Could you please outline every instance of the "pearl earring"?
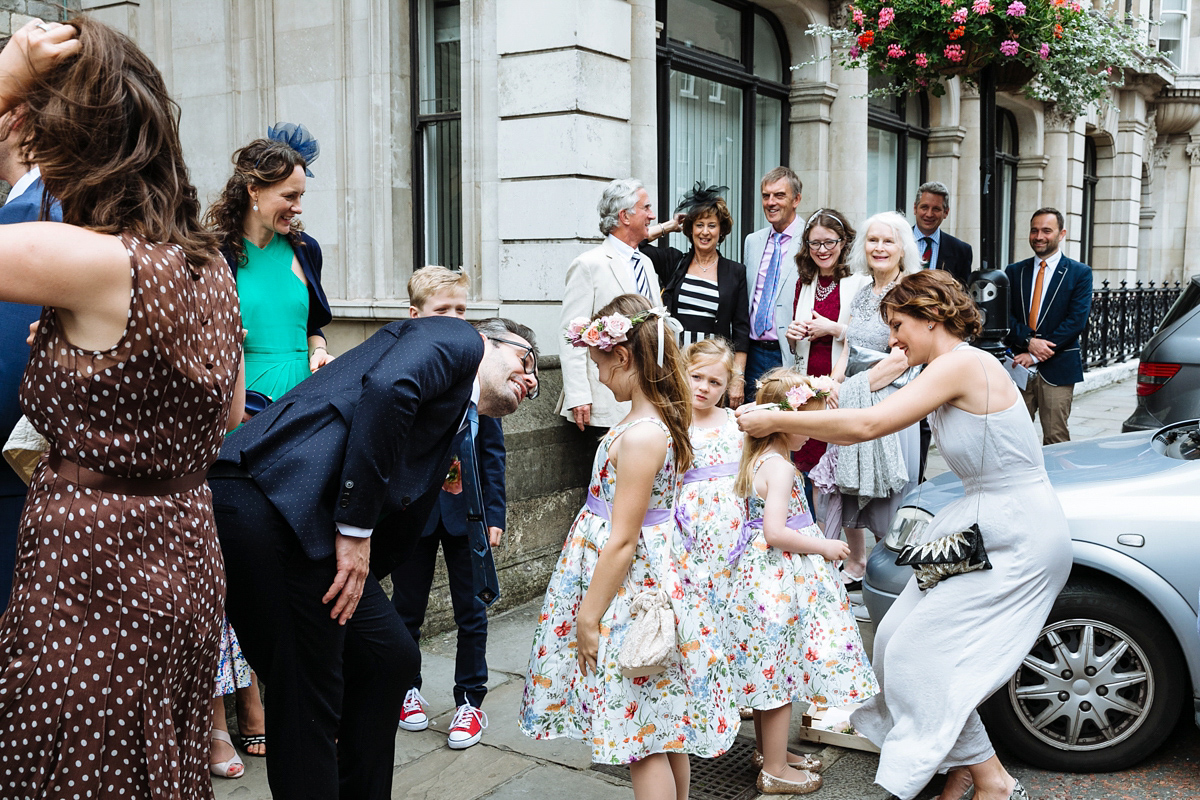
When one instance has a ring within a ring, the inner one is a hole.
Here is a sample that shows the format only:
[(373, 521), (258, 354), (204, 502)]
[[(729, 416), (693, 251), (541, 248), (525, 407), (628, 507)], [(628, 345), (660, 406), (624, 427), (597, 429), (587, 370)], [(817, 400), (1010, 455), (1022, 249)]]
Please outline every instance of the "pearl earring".
[(252, 208), (254, 211), (258, 211), (259, 209), (257, 204), (255, 203), (252, 207)]
[(931, 323), (930, 322), (927, 326), (928, 330), (932, 330), (933, 324)]

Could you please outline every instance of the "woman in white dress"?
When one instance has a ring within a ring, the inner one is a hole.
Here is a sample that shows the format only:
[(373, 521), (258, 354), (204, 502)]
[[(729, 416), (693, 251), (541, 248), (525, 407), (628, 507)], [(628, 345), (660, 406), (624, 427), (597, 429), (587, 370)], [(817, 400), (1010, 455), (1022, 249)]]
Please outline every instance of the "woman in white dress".
[(956, 800), (974, 784), (976, 800), (1027, 799), (1024, 789), (999, 763), (975, 708), (1009, 679), (1033, 645), (1070, 570), (1071, 552), (1067, 523), (1044, 469), (1039, 440), (1017, 390), (997, 360), (965, 343), (982, 329), (977, 309), (949, 273), (929, 270), (902, 278), (881, 303), (891, 334), (891, 346), (903, 349), (911, 365), (927, 364), (917, 378), (872, 408), (800, 413), (758, 410), (748, 405), (739, 410), (739, 424), (753, 436), (776, 432), (814, 435), (839, 445), (865, 441), (905, 428), (928, 414), (940, 451), (964, 484), (966, 495), (942, 510), (915, 543), (925, 543), (978, 524), (991, 567), (948, 577), (923, 591), (913, 577), (879, 625), (872, 658), (882, 690), (851, 717), (856, 729), (882, 748), (876, 782), (904, 800), (915, 797), (937, 772), (950, 772), (941, 800)]

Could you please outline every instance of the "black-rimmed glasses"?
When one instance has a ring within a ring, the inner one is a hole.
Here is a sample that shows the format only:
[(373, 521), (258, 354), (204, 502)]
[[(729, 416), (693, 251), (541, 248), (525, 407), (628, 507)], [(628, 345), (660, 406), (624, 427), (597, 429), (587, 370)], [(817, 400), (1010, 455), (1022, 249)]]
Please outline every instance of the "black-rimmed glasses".
[(816, 241), (810, 240), (806, 242), (811, 251), (831, 251), (844, 240), (838, 237), (838, 239)]
[(532, 346), (525, 343), (489, 335), (488, 339), (495, 342), (507, 344), (523, 351), (522, 362), (525, 374), (535, 376), (535, 383), (533, 389), (527, 394), (528, 399), (536, 399), (540, 392), (540, 379), (538, 375), (536, 357)]

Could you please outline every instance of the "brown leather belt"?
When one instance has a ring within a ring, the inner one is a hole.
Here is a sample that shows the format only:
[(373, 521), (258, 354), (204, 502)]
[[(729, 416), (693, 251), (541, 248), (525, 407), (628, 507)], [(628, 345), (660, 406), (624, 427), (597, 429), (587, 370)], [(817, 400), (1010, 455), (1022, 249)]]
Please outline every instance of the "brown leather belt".
[(164, 479), (142, 478), (125, 478), (102, 473), (87, 468), (66, 460), (59, 454), (52, 452), (48, 454), (48, 466), (60, 477), (70, 482), (83, 487), (111, 493), (138, 496), (162, 496), (190, 491), (204, 484), (207, 474), (202, 471), (178, 477)]

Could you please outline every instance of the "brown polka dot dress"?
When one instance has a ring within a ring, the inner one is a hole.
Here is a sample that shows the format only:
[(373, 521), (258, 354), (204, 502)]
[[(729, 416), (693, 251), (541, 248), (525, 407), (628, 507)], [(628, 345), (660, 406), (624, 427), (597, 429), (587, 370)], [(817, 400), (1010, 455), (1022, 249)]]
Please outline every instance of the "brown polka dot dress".
[[(208, 767), (211, 696), (223, 616), (224, 575), (207, 484), (195, 480), (218, 458), (238, 371), (241, 329), (233, 278), (219, 257), (196, 272), (176, 246), (150, 244), (125, 233), (134, 278), (129, 321), (120, 342), (108, 351), (83, 351), (67, 342), (53, 310), (44, 311), (20, 394), (23, 410), (52, 445), (33, 477), (21, 524), (12, 599), (0, 623), (0, 798), (212, 798)], [(167, 495), (160, 492), (168, 479), (194, 486)]]

